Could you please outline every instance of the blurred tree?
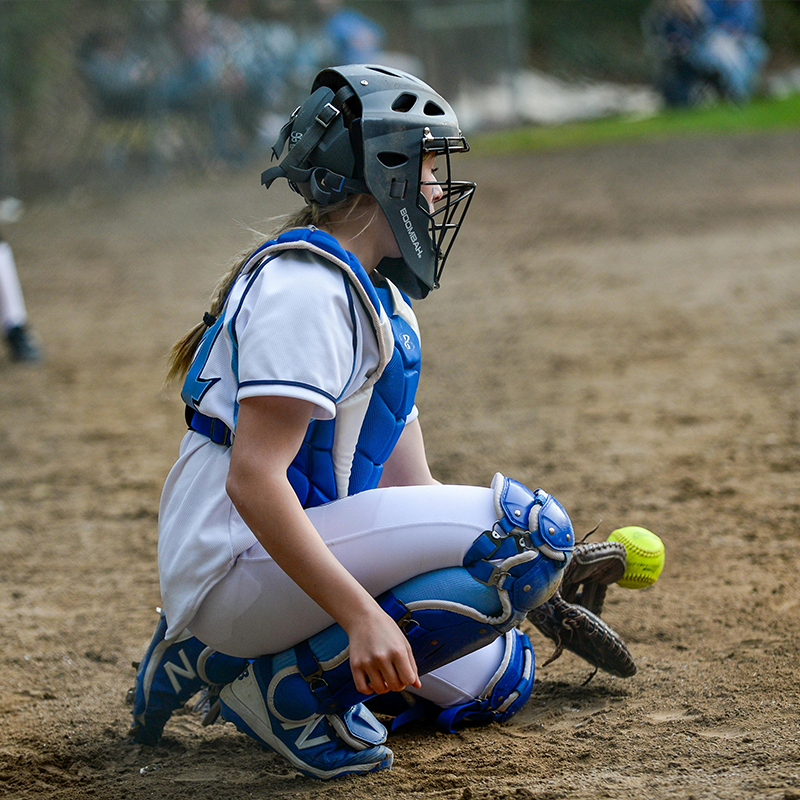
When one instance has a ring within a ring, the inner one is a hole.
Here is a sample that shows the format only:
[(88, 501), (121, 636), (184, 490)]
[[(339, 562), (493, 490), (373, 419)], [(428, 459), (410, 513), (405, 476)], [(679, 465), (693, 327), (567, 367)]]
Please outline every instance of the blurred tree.
[(648, 62), (643, 47), (640, 17), (651, 0), (529, 0), (529, 62), (531, 66), (565, 78), (581, 77), (625, 81), (642, 81), (649, 76)]
[(48, 33), (63, 23), (69, 9), (75, 5), (68, 0), (51, 0), (46, 3), (23, 2), (19, 0), (1, 0), (0, 5), (0, 195), (10, 195), (18, 193), (18, 181), (16, 160), (14, 156), (18, 149), (30, 112), (37, 100), (37, 94), (47, 91), (47, 75), (42, 66), (45, 48), (41, 45)]
[(800, 55), (800, 0), (764, 0), (765, 16), (765, 38), (772, 51), (772, 62), (777, 67), (796, 64)]
[(13, 102), (23, 104), (32, 100), (37, 88), (41, 87), (43, 76), (40, 71), (42, 51), (41, 44), (52, 31), (62, 27), (75, 11), (76, 3), (71, 0), (49, 0), (45, 2), (26, 2), (22, 0), (1, 0), (0, 5), (0, 41), (3, 45), (0, 54), (2, 76)]

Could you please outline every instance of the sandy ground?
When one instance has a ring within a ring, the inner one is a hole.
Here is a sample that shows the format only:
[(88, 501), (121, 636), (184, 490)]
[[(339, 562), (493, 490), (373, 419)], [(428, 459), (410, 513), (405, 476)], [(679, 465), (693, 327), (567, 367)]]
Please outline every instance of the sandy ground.
[[(200, 316), (223, 262), (251, 240), (245, 229), (279, 210), (287, 195), (260, 191), (257, 174), (171, 180), (120, 195), (83, 193), (32, 203), (24, 220), (4, 230), (16, 251), (32, 317), (48, 351), (45, 364), (27, 369), (0, 359), (0, 795), (17, 798), (340, 798), (538, 798), (800, 798), (798, 517), (800, 294), (800, 132), (651, 143), (519, 157), (465, 157), (462, 164), (479, 182), (479, 194), (441, 290), (418, 306), (426, 352), (419, 402), (433, 471), (444, 481), (486, 485), (497, 470), (555, 493), (581, 533), (603, 521), (595, 540), (624, 524), (641, 524), (658, 532), (667, 544), (667, 567), (657, 586), (636, 593), (613, 587), (605, 616), (627, 641), (640, 669), (629, 681), (599, 674), (585, 686), (590, 667), (570, 653), (538, 672), (534, 697), (512, 722), (449, 736), (423, 723), (393, 737), (394, 770), (325, 784), (295, 776), (284, 763), (226, 725), (203, 729), (191, 713), (174, 718), (157, 749), (128, 744), (129, 710), (123, 700), (157, 617), (156, 518), (160, 487), (177, 451), (184, 425), (176, 390), (162, 390), (164, 355), (172, 341)], [(540, 664), (553, 650), (548, 640), (531, 631)]]

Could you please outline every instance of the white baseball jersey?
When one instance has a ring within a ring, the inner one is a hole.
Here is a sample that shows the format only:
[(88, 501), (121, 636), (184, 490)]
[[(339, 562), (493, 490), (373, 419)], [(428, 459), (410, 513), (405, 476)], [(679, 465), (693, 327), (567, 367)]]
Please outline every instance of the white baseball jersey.
[[(265, 260), (236, 279), (221, 317), (210, 327), (196, 353), (183, 392), (184, 400), (204, 416), (220, 420), (235, 433), (238, 404), (243, 398), (262, 395), (295, 397), (314, 403), (313, 419), (326, 420), (345, 415), (338, 425), (343, 432), (339, 460), (351, 462), (366, 409), (362, 396), (369, 402), (369, 391), (390, 359), (394, 342), (391, 323), (380, 303), (372, 303), (359, 292), (358, 280), (325, 258), (300, 248)], [(188, 625), (205, 594), (227, 573), (237, 556), (256, 543), (256, 538), (238, 514), (225, 490), (231, 451), (192, 430), (182, 440), (179, 458), (168, 476), (162, 495), (159, 520), (159, 566), (163, 602), (169, 623), (168, 638)], [(349, 413), (355, 422), (345, 424)], [(366, 277), (359, 265), (361, 280)]]

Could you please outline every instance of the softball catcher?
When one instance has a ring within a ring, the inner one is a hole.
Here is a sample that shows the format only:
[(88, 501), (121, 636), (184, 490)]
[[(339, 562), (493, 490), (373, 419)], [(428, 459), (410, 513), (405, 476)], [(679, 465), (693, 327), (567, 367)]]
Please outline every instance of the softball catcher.
[(133, 740), (155, 745), (170, 715), (203, 687), (213, 687), (223, 719), (283, 756), (305, 775), (322, 779), (391, 767), (393, 755), (385, 744), (387, 732), (366, 704), (396, 701), (400, 720), (416, 699), (449, 730), (462, 723), (506, 720), (523, 706), (533, 688), (534, 658), (530, 642), (517, 625), (554, 597), (576, 543), (570, 519), (555, 497), (498, 474), (489, 488), (439, 485), (429, 472), (415, 399), (420, 367), (419, 329), (410, 303), (435, 289), (476, 185), (451, 178), (452, 159), (470, 149), (449, 104), (425, 83), (403, 72), (378, 66), (358, 65), (323, 70), (316, 78), (309, 99), (291, 115), (273, 149), (278, 163), (261, 174), (264, 186), (283, 178), (307, 202), (271, 239), (240, 260), (222, 280), (210, 310), (173, 349), (171, 375), (182, 377), (188, 429), (164, 488), (159, 514), (159, 569), (164, 611), (138, 671), (133, 700)]

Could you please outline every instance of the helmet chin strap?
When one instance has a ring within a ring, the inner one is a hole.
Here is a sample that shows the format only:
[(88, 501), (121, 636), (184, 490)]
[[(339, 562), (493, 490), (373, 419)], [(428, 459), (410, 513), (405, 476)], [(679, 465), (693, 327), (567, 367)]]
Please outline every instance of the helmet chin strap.
[[(346, 84), (336, 92), (331, 101), (325, 104), (317, 114), (312, 125), (291, 148), (281, 163), (264, 171), (261, 176), (261, 184), (269, 188), (276, 178), (285, 178), (296, 183), (301, 182), (316, 170), (312, 169), (303, 170), (299, 168), (319, 144), (329, 127), (342, 112), (343, 105), (356, 94)], [(281, 131), (272, 149), (274, 157), (279, 158), (291, 133), (299, 109), (297, 109)], [(336, 176), (342, 181), (349, 180), (340, 176)], [(352, 189), (352, 191), (364, 191), (357, 189)]]

